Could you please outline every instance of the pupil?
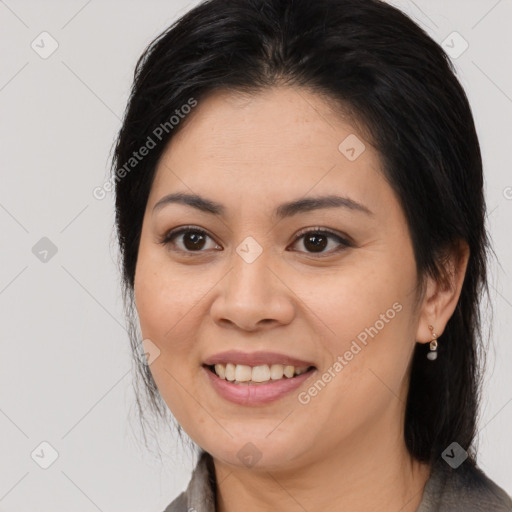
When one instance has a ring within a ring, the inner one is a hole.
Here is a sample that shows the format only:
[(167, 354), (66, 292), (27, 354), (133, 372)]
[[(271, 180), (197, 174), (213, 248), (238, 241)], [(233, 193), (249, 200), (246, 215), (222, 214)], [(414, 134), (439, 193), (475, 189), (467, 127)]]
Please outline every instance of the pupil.
[[(185, 236), (185, 238), (184, 243), (188, 250), (189, 249), (198, 249), (202, 248), (202, 246), (201, 242), (205, 243), (204, 242), (204, 237), (202, 234), (196, 233), (189, 233), (189, 234)], [(191, 241), (191, 243), (190, 244), (187, 242)]]
[(310, 249), (311, 247), (307, 247), (308, 243), (312, 243), (312, 251), (315, 252), (321, 252), (326, 246), (326, 242), (327, 238), (323, 235), (313, 234), (305, 238), (305, 243), (307, 248)]

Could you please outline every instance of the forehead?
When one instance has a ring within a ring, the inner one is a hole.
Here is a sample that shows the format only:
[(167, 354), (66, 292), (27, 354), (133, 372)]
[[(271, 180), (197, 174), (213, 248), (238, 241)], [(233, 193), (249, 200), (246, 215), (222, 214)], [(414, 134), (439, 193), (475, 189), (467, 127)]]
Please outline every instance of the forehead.
[(274, 87), (251, 94), (222, 90), (213, 92), (200, 102), (185, 120), (184, 125), (171, 141), (170, 147), (175, 147), (185, 139), (187, 144), (193, 144), (200, 154), (208, 153), (215, 158), (224, 150), (239, 156), (246, 152), (246, 159), (262, 157), (272, 158), (275, 162), (281, 156), (291, 159), (290, 152), (300, 155), (309, 154), (317, 158), (320, 151), (337, 155), (341, 136), (353, 134), (362, 140), (364, 136), (350, 121), (348, 115), (340, 110), (336, 103), (302, 88), (294, 87)]
[(200, 102), (188, 116), (163, 153), (158, 165), (150, 199), (153, 203), (163, 194), (176, 190), (199, 193), (211, 190), (226, 198), (232, 192), (233, 197), (272, 200), (304, 196), (309, 190), (315, 193), (350, 192), (357, 196), (358, 200), (376, 202), (379, 195), (391, 192), (382, 175), (379, 155), (362, 133), (327, 100), (307, 90), (290, 87), (280, 87), (264, 90), (252, 95), (223, 91), (216, 91)]

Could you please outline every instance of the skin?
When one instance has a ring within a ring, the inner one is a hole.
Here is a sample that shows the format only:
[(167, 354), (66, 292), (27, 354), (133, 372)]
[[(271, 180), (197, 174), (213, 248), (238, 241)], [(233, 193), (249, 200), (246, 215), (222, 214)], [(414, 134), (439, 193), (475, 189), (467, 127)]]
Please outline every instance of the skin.
[[(415, 511), (431, 468), (412, 459), (404, 446), (403, 422), (411, 357), (416, 342), (426, 343), (432, 339), (429, 323), (440, 336), (456, 306), (467, 263), (467, 249), (450, 257), (450, 280), (444, 284), (428, 279), (424, 293), (418, 298), (418, 278), (407, 222), (392, 189), (382, 176), (379, 154), (346, 118), (332, 110), (327, 100), (307, 90), (282, 86), (248, 96), (225, 91), (216, 92), (199, 103), (170, 142), (160, 159), (145, 211), (135, 277), (135, 299), (143, 337), (151, 340), (161, 352), (149, 367), (163, 399), (190, 438), (214, 457), (218, 486), (217, 510), (221, 512), (287, 510)], [(296, 391), (269, 404), (256, 406), (236, 405), (217, 395), (202, 369), (204, 358), (226, 350), (275, 351), (313, 362), (318, 371), (298, 391), (307, 390), (351, 345), (356, 336), (377, 321), (396, 302), (402, 308), (308, 404), (301, 404)], [(279, 220), (271, 214), (280, 203), (335, 193), (352, 199), (372, 210), (370, 214), (341, 207), (312, 210)], [(154, 205), (165, 195), (176, 192), (194, 193), (225, 205), (225, 215), (215, 216), (181, 204), (169, 204), (153, 212)], [(328, 228), (353, 242), (346, 248), (333, 237), (320, 255), (304, 237), (295, 241), (293, 236), (306, 228)], [(202, 229), (209, 234), (199, 251), (181, 234), (166, 246), (160, 242), (169, 230), (186, 224)], [(349, 134), (355, 134), (367, 148), (352, 162), (337, 147)], [(264, 252), (249, 264), (235, 250), (248, 235), (255, 239)], [(237, 455), (249, 441), (261, 457), (253, 467), (247, 467)]]

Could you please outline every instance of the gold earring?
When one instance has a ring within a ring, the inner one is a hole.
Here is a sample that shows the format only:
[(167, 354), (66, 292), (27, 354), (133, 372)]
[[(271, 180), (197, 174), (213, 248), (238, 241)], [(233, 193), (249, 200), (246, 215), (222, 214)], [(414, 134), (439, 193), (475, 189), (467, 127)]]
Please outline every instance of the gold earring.
[(437, 340), (438, 336), (434, 331), (434, 329), (432, 325), (428, 326), (432, 333), (433, 338), (430, 342), (430, 350), (427, 354), (427, 358), (432, 361), (436, 360), (437, 358), (437, 347), (438, 345)]

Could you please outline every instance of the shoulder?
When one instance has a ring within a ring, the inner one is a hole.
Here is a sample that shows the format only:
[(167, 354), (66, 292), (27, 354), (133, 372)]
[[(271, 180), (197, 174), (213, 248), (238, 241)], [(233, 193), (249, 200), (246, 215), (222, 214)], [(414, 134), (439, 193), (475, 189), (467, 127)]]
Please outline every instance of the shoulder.
[(163, 512), (188, 512), (187, 502), (187, 498), (185, 492), (182, 492), (179, 496), (172, 501), (165, 509)]
[(488, 512), (512, 512), (512, 498), (500, 487), (485, 475), (483, 471), (477, 467), (468, 459), (455, 470), (440, 458), (432, 467), (431, 475), (425, 486), (423, 497), (417, 512), (455, 512), (459, 511), (470, 512), (480, 512), (484, 510)]
[(197, 464), (192, 474), (191, 479), (186, 490), (183, 492), (168, 505), (163, 512), (215, 512), (215, 478), (212, 457), (202, 450)]

